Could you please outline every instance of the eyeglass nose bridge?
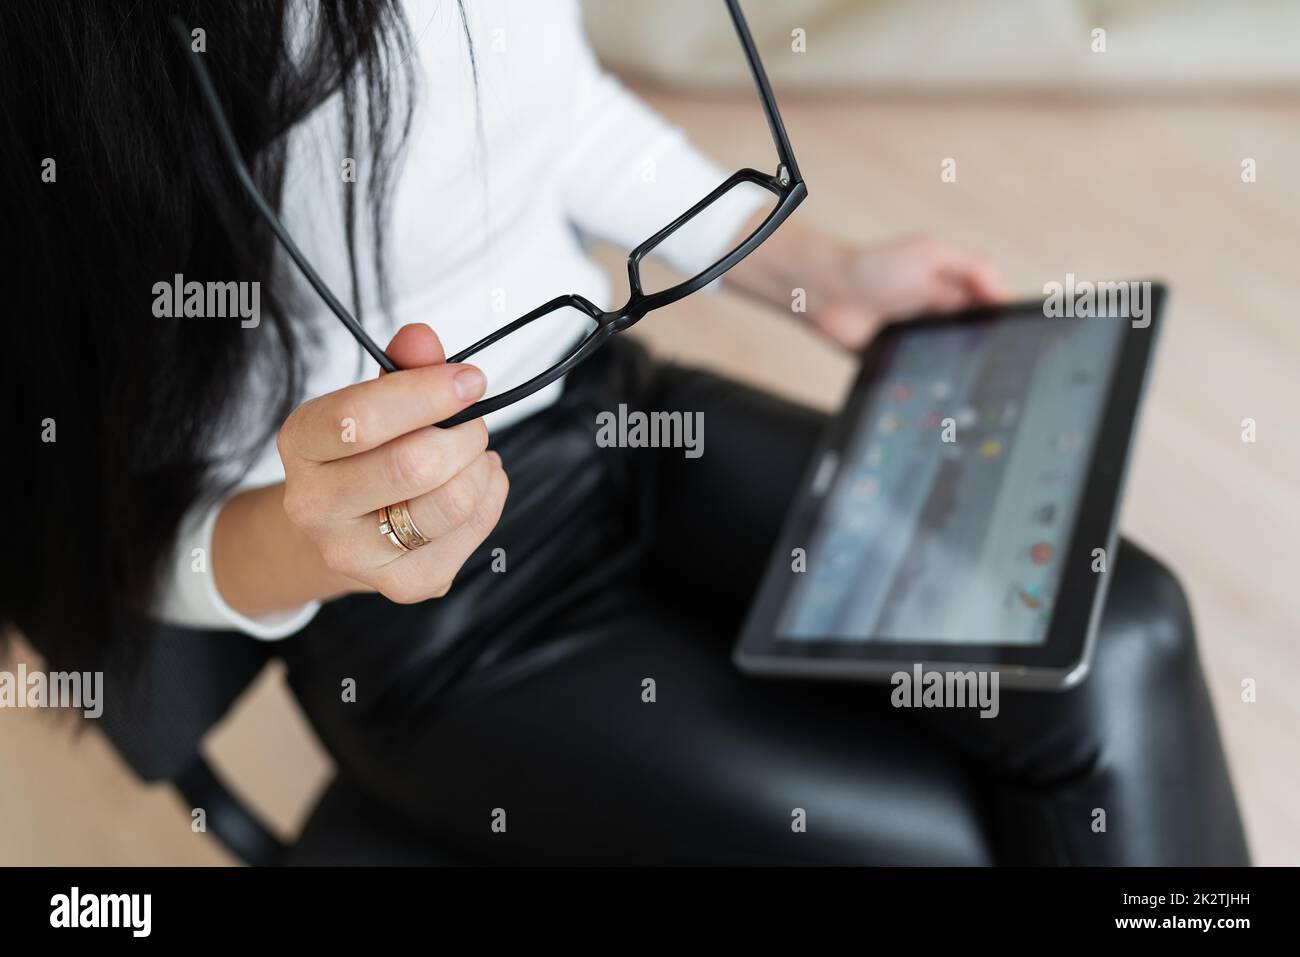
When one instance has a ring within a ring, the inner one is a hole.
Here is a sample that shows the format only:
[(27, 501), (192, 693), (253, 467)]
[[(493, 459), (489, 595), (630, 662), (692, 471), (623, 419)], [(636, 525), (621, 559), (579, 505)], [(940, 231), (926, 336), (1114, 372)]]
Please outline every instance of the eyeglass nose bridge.
[(637, 290), (632, 296), (624, 307), (616, 313), (611, 314), (610, 326), (614, 332), (622, 332), (638, 322), (649, 312)]

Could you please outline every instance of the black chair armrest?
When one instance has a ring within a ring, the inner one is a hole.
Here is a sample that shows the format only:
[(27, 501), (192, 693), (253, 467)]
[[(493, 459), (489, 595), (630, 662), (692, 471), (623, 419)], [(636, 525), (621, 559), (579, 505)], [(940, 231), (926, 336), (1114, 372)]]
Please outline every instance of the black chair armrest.
[(289, 847), (271, 833), (225, 786), (203, 757), (195, 755), (191, 764), (173, 779), (175, 785), (192, 808), (202, 808), (205, 814), (207, 827), (228, 848), (245, 863), (256, 866), (278, 866), (284, 862)]

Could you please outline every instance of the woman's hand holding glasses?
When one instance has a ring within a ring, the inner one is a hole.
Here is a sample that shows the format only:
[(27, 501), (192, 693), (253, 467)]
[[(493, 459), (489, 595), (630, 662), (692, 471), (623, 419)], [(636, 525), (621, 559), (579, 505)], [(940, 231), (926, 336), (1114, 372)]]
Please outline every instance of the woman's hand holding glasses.
[(408, 603), (445, 595), (461, 566), (496, 526), (510, 485), (497, 454), (486, 450), (489, 433), (480, 418), (448, 429), (429, 426), (466, 408), (484, 394), (487, 380), (474, 365), (448, 365), (439, 338), (425, 325), (407, 325), (398, 332), (386, 351), (403, 369), (304, 402), (285, 421), (276, 442), (284, 467), (283, 511), (292, 525), (313, 544), (322, 563), (336, 577), (335, 591), (375, 590), (395, 602)]

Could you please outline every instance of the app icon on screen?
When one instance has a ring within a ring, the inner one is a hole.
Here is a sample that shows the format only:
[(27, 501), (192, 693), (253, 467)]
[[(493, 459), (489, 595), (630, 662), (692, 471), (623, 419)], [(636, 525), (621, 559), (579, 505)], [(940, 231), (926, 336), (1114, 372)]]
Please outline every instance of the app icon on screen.
[(1045, 607), (1045, 600), (1042, 595), (1041, 587), (1037, 585), (1029, 586), (1016, 586), (1015, 591), (1016, 596), (1024, 607), (1036, 611)]

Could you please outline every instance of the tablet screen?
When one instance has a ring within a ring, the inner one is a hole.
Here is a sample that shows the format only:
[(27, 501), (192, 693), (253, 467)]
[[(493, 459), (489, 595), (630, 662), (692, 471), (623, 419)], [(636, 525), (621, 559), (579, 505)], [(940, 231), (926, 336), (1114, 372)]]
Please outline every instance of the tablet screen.
[(1044, 643), (1101, 417), (1125, 324), (1109, 319), (1044, 320), (1041, 316), (1011, 316), (991, 322), (915, 327), (893, 337), (868, 395), (858, 430), (833, 471), (807, 550), (807, 568), (789, 593), (776, 633), (785, 639), (1032, 645)]

